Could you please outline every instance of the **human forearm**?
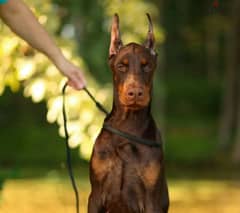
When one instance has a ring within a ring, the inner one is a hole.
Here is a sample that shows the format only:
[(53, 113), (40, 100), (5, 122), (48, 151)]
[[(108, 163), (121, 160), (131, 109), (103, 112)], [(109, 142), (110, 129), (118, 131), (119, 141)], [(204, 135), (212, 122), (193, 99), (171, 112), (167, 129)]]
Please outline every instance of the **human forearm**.
[(44, 29), (39, 23), (35, 17), (26, 5), (21, 2), (21, 0), (10, 0), (7, 4), (0, 6), (0, 13), (1, 17), (6, 24), (20, 37), (26, 41), (34, 48), (48, 56), (53, 63), (57, 66), (64, 58), (59, 48), (55, 44), (54, 42), (48, 34)]
[(22, 0), (8, 0), (8, 2), (0, 6), (0, 16), (4, 21), (12, 30), (14, 32), (20, 37), (30, 44), (31, 46), (44, 54), (53, 62), (63, 75), (69, 78), (68, 84), (77, 89), (81, 89), (86, 85), (85, 80), (81, 70), (68, 60), (64, 56), (61, 51), (54, 42), (42, 26), (35, 17), (29, 8), (24, 4)]

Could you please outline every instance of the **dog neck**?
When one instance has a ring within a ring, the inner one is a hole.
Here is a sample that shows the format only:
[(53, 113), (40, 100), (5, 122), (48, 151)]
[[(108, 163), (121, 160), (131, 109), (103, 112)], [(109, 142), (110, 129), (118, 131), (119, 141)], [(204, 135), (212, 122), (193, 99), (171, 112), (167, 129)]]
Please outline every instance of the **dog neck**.
[(113, 105), (111, 113), (108, 116), (105, 121), (107, 123), (111, 125), (112, 127), (129, 132), (144, 132), (153, 120), (151, 114), (151, 104), (141, 109), (136, 110), (128, 109), (128, 108), (124, 106), (114, 102)]

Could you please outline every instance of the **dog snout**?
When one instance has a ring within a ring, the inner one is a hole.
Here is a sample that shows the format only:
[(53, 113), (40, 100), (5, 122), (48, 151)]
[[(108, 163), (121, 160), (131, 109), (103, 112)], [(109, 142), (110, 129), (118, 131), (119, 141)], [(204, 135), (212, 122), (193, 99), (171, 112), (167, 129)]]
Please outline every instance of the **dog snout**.
[(139, 87), (131, 87), (127, 89), (127, 98), (130, 100), (136, 100), (143, 97), (144, 96), (144, 92), (143, 88)]

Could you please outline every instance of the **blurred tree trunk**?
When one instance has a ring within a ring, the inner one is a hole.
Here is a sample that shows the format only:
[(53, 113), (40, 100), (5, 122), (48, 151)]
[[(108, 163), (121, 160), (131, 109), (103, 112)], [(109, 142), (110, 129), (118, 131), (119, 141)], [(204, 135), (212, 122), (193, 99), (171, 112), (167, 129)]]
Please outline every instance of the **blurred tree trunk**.
[(232, 14), (230, 21), (231, 26), (229, 31), (227, 34), (227, 42), (228, 44), (226, 53), (227, 53), (226, 59), (227, 59), (226, 75), (225, 80), (225, 85), (223, 97), (222, 109), (222, 113), (220, 119), (219, 138), (219, 142), (220, 148), (224, 148), (228, 145), (231, 140), (234, 125), (234, 121), (236, 113), (236, 99), (237, 83), (236, 81), (237, 77), (237, 73), (239, 65), (239, 39), (238, 39), (240, 31), (240, 2), (239, 0), (235, 0), (232, 5), (232, 10), (231, 8), (230, 14)]
[(240, 66), (240, 60), (239, 62), (240, 56), (240, 39), (239, 41), (240, 33), (240, 12), (239, 14), (240, 8), (240, 2), (239, 0), (235, 0), (235, 4), (233, 5), (234, 9), (235, 19), (235, 35), (236, 43), (235, 47), (236, 51), (235, 60), (236, 60), (235, 69), (235, 79), (236, 91), (236, 96), (235, 96), (238, 101), (236, 108), (237, 121), (236, 122), (236, 135), (234, 139), (234, 144), (233, 148), (232, 159), (234, 163), (240, 163), (240, 70), (239, 72)]
[(238, 112), (237, 120), (237, 124), (236, 137), (234, 142), (235, 142), (234, 148), (233, 150), (232, 159), (234, 163), (240, 163), (240, 74), (239, 72), (237, 77), (238, 83), (237, 81), (238, 89), (238, 107), (237, 114)]

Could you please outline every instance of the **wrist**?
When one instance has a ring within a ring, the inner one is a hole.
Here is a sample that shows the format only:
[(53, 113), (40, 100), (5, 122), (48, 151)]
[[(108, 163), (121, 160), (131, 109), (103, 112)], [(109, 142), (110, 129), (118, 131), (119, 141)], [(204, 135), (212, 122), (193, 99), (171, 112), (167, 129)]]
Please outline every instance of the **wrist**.
[(57, 68), (61, 70), (61, 69), (63, 65), (66, 61), (66, 59), (63, 54), (60, 50), (58, 50), (53, 53), (48, 55), (49, 58)]

